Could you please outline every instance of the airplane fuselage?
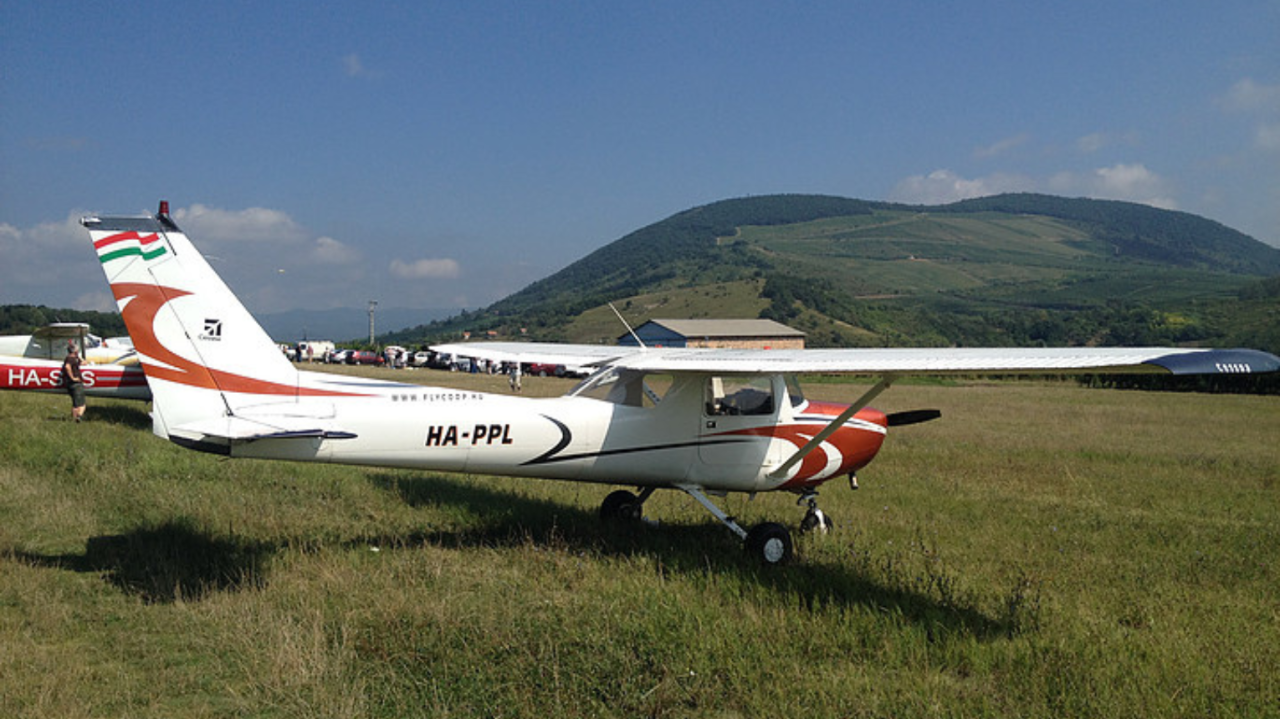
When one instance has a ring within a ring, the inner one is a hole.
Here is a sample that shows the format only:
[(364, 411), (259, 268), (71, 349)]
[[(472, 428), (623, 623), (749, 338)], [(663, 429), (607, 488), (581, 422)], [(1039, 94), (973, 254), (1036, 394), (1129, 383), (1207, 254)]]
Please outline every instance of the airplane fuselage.
[[(150, 398), (150, 392), (142, 368), (138, 366), (106, 365), (86, 364), (81, 365), (81, 373), (86, 394), (90, 396), (145, 400)], [(62, 380), (61, 361), (18, 357), (2, 357), (0, 361), (0, 390), (16, 390), (58, 392), (66, 392)]]
[(798, 400), (793, 404), (781, 375), (768, 380), (777, 400), (766, 410), (743, 415), (720, 412), (706, 406), (704, 388), (714, 377), (690, 375), (677, 378), (658, 403), (617, 401), (577, 395), (554, 398), (528, 398), (408, 384), (380, 390), (376, 396), (342, 397), (299, 405), (298, 412), (321, 418), (335, 431), (328, 436), (267, 438), (231, 443), (227, 453), (234, 456), (371, 465), (662, 487), (688, 483), (714, 490), (757, 492), (781, 489), (803, 491), (833, 477), (851, 474), (872, 461), (886, 434), (885, 415), (866, 408), (849, 420), (817, 450), (780, 476), (771, 476), (777, 468), (844, 409), (844, 405)]

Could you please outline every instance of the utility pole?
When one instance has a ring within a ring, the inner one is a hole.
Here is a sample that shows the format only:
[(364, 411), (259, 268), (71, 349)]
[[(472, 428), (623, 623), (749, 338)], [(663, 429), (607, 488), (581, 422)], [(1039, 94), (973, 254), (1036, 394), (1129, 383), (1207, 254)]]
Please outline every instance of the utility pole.
[(369, 329), (369, 343), (371, 347), (374, 345), (375, 339), (375, 308), (378, 303), (376, 300), (369, 300), (368, 303)]

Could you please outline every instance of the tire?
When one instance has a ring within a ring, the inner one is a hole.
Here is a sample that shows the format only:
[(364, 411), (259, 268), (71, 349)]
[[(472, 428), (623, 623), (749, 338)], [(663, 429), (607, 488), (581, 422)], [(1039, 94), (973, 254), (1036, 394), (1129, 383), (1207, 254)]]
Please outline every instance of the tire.
[[(801, 534), (807, 534), (815, 530), (824, 534), (830, 531), (833, 527), (833, 520), (826, 513), (821, 514), (821, 520), (819, 520), (819, 515), (815, 513), (807, 513), (800, 524), (799, 530)], [(821, 526), (818, 525), (821, 521)]]
[(745, 541), (745, 549), (751, 557), (765, 566), (778, 566), (788, 563), (793, 557), (793, 547), (790, 533), (782, 524), (768, 522), (757, 525), (750, 530)]
[(608, 494), (600, 506), (600, 518), (605, 521), (623, 521), (632, 522), (637, 521), (641, 518), (642, 504), (636, 495), (626, 490), (618, 490)]

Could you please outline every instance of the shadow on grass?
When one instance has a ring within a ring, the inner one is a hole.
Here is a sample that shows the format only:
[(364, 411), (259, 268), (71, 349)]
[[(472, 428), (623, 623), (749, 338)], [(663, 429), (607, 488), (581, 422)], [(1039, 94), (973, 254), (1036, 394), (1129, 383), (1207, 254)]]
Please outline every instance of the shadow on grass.
[(149, 414), (145, 409), (146, 405), (142, 403), (135, 403), (135, 405), (111, 404), (104, 404), (96, 406), (90, 406), (86, 413), (86, 420), (92, 422), (101, 422), (119, 425), (131, 428), (151, 430), (152, 422)]
[(813, 611), (840, 606), (863, 606), (922, 625), (931, 637), (959, 633), (986, 639), (1011, 636), (1025, 628), (1017, 618), (992, 618), (961, 597), (933, 596), (913, 585), (907, 578), (883, 580), (865, 563), (838, 564), (801, 561), (785, 567), (761, 567), (744, 552), (735, 537), (714, 519), (700, 525), (620, 525), (603, 523), (594, 511), (463, 483), (444, 476), (407, 477), (382, 473), (369, 475), (372, 485), (394, 493), (410, 506), (453, 506), (488, 518), (473, 528), (417, 534), (360, 538), (351, 545), (367, 542), (389, 546), (410, 546), (425, 542), (449, 548), (520, 546), (529, 542), (572, 552), (603, 555), (656, 557), (662, 572), (693, 574), (731, 574), (796, 600), (798, 610)]
[(654, 558), (659, 572), (694, 575), (723, 574), (764, 587), (795, 603), (799, 611), (819, 611), (828, 607), (865, 607), (921, 626), (931, 638), (962, 634), (983, 639), (1014, 635), (1026, 627), (1017, 617), (992, 617), (975, 607), (969, 598), (930, 590), (902, 572), (885, 574), (866, 562), (826, 563), (803, 561), (786, 567), (764, 568), (745, 555), (739, 542), (716, 521), (696, 525), (624, 526), (601, 523), (595, 511), (462, 482), (446, 476), (407, 477), (389, 473), (371, 473), (367, 481), (413, 507), (432, 506), (456, 508), (483, 518), (462, 529), (351, 536), (332, 542), (291, 539), (268, 542), (216, 535), (181, 517), (123, 534), (90, 538), (83, 554), (43, 555), (13, 550), (13, 558), (32, 565), (101, 574), (114, 586), (149, 603), (197, 601), (211, 594), (265, 586), (269, 558), (285, 546), (304, 550), (332, 544), (345, 547), (413, 547), (425, 544), (449, 548), (542, 546), (552, 550), (586, 555)]
[(212, 592), (231, 591), (263, 585), (265, 562), (274, 547), (246, 540), (214, 537), (183, 520), (172, 520), (155, 527), (138, 529), (125, 534), (89, 538), (84, 554), (45, 555), (14, 551), (13, 558), (31, 565), (67, 569), (80, 572), (101, 573), (111, 583), (127, 593), (141, 597), (146, 603), (171, 603), (177, 600), (200, 600)]

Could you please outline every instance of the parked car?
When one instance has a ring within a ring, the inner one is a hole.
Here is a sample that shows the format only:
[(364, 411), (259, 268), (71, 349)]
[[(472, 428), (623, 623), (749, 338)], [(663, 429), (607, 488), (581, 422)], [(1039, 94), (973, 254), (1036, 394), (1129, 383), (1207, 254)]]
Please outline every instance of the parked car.
[(347, 349), (337, 349), (329, 355), (328, 362), (338, 364), (346, 363), (353, 350)]
[(565, 373), (565, 368), (563, 364), (541, 363), (530, 363), (528, 366), (527, 374), (543, 377), (550, 376), (564, 377)]
[(297, 357), (297, 361), (317, 362), (322, 361), (326, 353), (334, 351), (334, 343), (330, 341), (321, 341), (311, 340), (298, 342), (297, 348), (302, 353)]
[(346, 360), (346, 364), (375, 365), (384, 365), (386, 360), (381, 354), (365, 350), (359, 350), (351, 353)]

